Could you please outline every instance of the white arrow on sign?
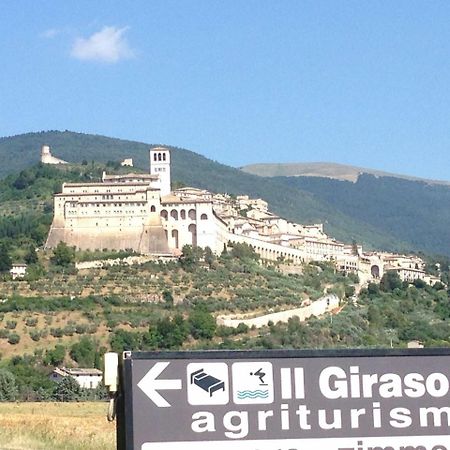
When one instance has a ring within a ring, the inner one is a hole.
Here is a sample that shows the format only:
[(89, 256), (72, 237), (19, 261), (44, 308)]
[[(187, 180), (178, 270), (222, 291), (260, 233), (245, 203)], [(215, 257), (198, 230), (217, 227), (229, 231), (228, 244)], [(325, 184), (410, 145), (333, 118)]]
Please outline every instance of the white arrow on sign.
[(182, 389), (182, 383), (180, 379), (165, 380), (157, 379), (158, 376), (166, 369), (170, 362), (157, 362), (140, 381), (137, 385), (158, 407), (169, 407), (171, 406), (164, 397), (163, 397), (156, 391), (163, 390), (177, 390)]

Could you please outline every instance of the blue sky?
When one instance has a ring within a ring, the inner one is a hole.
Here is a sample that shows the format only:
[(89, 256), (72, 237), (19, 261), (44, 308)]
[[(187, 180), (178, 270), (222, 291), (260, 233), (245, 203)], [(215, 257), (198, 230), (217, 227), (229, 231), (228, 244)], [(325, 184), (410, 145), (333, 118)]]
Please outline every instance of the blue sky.
[(80, 131), (152, 143), (163, 143), (184, 147), (226, 164), (237, 166), (257, 162), (294, 162), (321, 161), (336, 162), (437, 179), (448, 179), (450, 136), (450, 1), (256, 0), (142, 0), (124, 1), (106, 0), (66, 2), (55, 0), (18, 0), (1, 3), (0, 136), (52, 129)]

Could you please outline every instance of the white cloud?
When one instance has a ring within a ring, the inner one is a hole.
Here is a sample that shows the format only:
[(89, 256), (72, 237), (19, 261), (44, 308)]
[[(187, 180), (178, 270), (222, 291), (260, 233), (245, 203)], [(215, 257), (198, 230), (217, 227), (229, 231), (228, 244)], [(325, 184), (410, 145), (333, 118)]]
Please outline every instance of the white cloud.
[(63, 31), (56, 29), (48, 29), (41, 33), (40, 36), (44, 38), (51, 39), (55, 37), (61, 33)]
[(86, 38), (77, 38), (74, 43), (72, 48), (71, 55), (77, 59), (89, 61), (100, 61), (110, 63), (115, 63), (123, 59), (127, 59), (134, 56), (134, 52), (129, 46), (124, 34), (129, 27), (120, 28), (105, 26), (99, 31)]

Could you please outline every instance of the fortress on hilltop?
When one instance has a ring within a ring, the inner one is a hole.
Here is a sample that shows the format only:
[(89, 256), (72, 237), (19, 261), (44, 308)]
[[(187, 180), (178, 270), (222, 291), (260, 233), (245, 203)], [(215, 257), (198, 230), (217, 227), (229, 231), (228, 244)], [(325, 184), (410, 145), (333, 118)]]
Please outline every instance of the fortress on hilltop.
[[(226, 194), (215, 194), (206, 190), (189, 187), (171, 190), (171, 156), (167, 148), (157, 147), (149, 149), (150, 165), (150, 174), (131, 173), (119, 175), (103, 174), (101, 182), (63, 183), (62, 192), (54, 195), (54, 217), (46, 244), (46, 248), (53, 248), (62, 241), (81, 250), (111, 249), (118, 250), (130, 249), (143, 254), (179, 256), (184, 245), (207, 247), (219, 255), (228, 244), (239, 243), (250, 245), (264, 260), (285, 262), (295, 264), (313, 261), (334, 261), (338, 270), (349, 273), (357, 273), (362, 280), (379, 279), (386, 270), (396, 270), (403, 281), (413, 281), (418, 278), (431, 282), (436, 280), (425, 274), (423, 261), (419, 257), (377, 252), (365, 253), (360, 245), (347, 245), (328, 236), (324, 231), (322, 224), (304, 225), (291, 222), (270, 212), (267, 203), (261, 199), (252, 199), (245, 195), (233, 198)], [(52, 158), (60, 163), (64, 162), (52, 157), (48, 147), (44, 146), (46, 158)]]
[(59, 164), (67, 164), (67, 162), (58, 158), (54, 157), (51, 153), (50, 147), (47, 145), (43, 145), (41, 148), (41, 157), (40, 159), (41, 163), (46, 164), (54, 164), (52, 165)]

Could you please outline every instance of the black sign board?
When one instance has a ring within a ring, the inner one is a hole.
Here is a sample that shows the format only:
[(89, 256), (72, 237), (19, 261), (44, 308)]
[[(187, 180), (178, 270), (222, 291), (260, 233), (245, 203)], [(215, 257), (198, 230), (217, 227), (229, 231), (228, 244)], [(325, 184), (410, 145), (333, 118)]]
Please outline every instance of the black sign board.
[(125, 450), (359, 450), (450, 450), (450, 349), (413, 349), (409, 350), (279, 351), (147, 352), (125, 352), (121, 362), (121, 388), (118, 406), (118, 450)]

